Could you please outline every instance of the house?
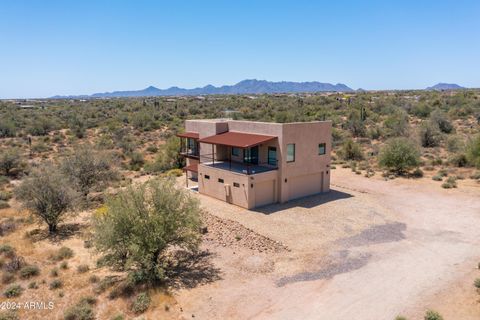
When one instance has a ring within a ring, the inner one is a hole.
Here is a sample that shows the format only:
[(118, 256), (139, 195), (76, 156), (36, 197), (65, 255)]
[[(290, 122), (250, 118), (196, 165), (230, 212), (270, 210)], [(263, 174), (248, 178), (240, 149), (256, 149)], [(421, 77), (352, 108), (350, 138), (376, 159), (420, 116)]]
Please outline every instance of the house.
[(332, 121), (322, 121), (295, 123), (274, 123), (232, 120), (228, 119), (210, 119), (208, 120), (186, 120), (185, 125), (186, 132), (177, 135), (181, 140), (181, 154), (186, 157), (186, 165), (184, 169), (188, 178), (198, 181), (198, 192), (249, 209), (278, 202), (282, 203), (310, 195), (329, 191), (330, 185), (331, 139)]

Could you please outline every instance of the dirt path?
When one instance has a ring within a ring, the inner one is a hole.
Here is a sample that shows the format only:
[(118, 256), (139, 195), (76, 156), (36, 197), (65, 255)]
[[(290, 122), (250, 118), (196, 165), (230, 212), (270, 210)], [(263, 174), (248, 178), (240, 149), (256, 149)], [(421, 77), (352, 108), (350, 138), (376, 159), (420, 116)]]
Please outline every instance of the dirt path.
[[(418, 181), (399, 179), (392, 181), (384, 181), (378, 178), (368, 179), (353, 174), (347, 170), (338, 169), (333, 172), (333, 192), (329, 195), (304, 199), (285, 206), (274, 206), (261, 212), (253, 212), (226, 205), (218, 201), (201, 196), (202, 204), (217, 216), (235, 220), (255, 231), (289, 247), (291, 251), (279, 254), (260, 254), (238, 249), (234, 254), (227, 248), (209, 248), (217, 252), (215, 263), (223, 272), (222, 280), (212, 284), (179, 293), (178, 300), (186, 311), (201, 319), (366, 319), (393, 319), (399, 313), (413, 319), (421, 318), (427, 307), (435, 308), (448, 319), (480, 319), (480, 307), (472, 294), (471, 278), (476, 276), (474, 268), (480, 260), (480, 188), (460, 185), (458, 190), (443, 190), (437, 183), (425, 179)], [(264, 264), (274, 265), (269, 271), (255, 272)]]

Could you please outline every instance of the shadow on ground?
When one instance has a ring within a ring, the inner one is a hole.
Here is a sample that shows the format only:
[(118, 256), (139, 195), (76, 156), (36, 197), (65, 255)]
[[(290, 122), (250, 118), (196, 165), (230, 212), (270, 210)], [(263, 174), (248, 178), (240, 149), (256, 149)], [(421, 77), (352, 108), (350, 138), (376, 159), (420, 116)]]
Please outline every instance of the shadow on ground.
[(34, 242), (36, 242), (44, 240), (48, 240), (52, 242), (60, 242), (67, 239), (71, 238), (73, 236), (83, 232), (88, 226), (87, 224), (75, 223), (67, 223), (58, 225), (57, 233), (50, 235), (47, 228), (39, 229), (40, 228), (34, 229), (28, 232), (28, 237)]
[(298, 207), (307, 208), (311, 208), (330, 202), (353, 197), (353, 195), (348, 193), (335, 190), (330, 190), (329, 192), (315, 195), (292, 200), (288, 202), (281, 204), (275, 204), (257, 208), (250, 210), (254, 211), (269, 215), (278, 212), (292, 208)]
[(179, 252), (175, 254), (175, 264), (167, 268), (166, 276), (168, 277), (167, 286), (177, 289), (182, 288), (193, 288), (197, 286), (213, 282), (221, 279), (220, 274), (220, 269), (215, 267), (211, 260), (213, 256), (209, 251), (200, 251), (200, 252), (193, 254), (185, 252)]

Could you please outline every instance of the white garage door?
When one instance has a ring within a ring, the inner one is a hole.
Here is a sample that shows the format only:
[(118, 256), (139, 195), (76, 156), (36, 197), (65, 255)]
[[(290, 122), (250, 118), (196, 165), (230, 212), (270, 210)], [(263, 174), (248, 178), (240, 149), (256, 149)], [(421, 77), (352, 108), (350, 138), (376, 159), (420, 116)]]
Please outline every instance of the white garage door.
[(275, 186), (274, 184), (275, 180), (271, 180), (255, 184), (255, 207), (263, 206), (269, 204), (274, 203), (275, 199)]
[(303, 197), (319, 193), (322, 191), (322, 173), (318, 173), (316, 174), (306, 175), (289, 179), (289, 200)]

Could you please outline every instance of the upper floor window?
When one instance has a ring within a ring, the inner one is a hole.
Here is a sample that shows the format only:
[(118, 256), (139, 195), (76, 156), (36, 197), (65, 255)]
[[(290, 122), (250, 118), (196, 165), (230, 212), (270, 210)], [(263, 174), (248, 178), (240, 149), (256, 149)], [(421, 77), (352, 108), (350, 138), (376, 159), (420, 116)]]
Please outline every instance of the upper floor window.
[(241, 149), (236, 147), (232, 147), (231, 152), (232, 156), (234, 156), (239, 157), (240, 155), (240, 153)]
[(318, 153), (319, 155), (323, 155), (326, 154), (326, 143), (320, 143), (318, 146)]
[(294, 162), (295, 160), (295, 144), (287, 144), (287, 154), (286, 161), (289, 162)]

